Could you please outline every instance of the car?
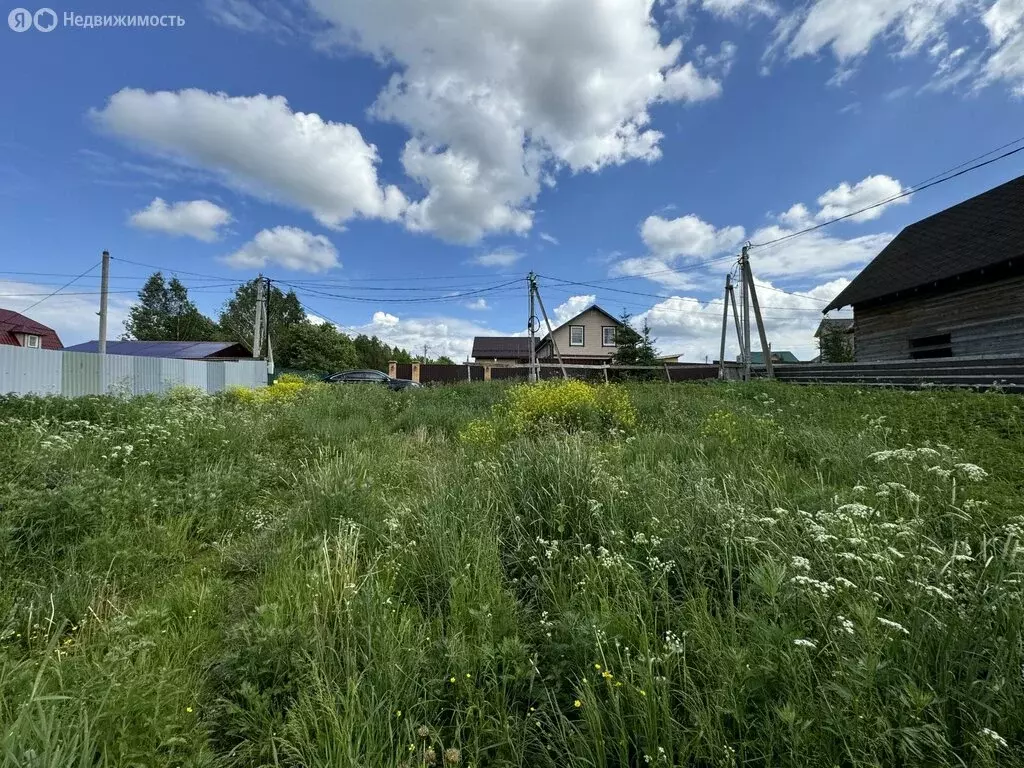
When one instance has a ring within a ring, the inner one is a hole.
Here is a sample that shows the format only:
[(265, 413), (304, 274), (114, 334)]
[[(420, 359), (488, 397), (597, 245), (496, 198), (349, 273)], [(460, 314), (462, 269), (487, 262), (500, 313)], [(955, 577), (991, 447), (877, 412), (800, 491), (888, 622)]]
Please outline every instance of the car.
[(420, 383), (410, 380), (393, 378), (379, 370), (350, 370), (326, 376), (323, 381), (329, 383), (337, 383), (372, 384), (383, 385), (394, 391), (420, 387)]

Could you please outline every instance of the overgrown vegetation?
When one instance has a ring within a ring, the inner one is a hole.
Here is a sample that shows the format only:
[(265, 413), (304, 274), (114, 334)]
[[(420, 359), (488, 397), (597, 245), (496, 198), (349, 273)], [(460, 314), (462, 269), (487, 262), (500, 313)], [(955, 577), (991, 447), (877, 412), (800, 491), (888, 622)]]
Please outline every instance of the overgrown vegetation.
[[(181, 391), (164, 398), (0, 399), (0, 438), (7, 449), (0, 470), (0, 763), (12, 766), (522, 766), (1010, 766), (1024, 763), (1022, 608), (1024, 433), (1020, 400), (1007, 395), (786, 387), (765, 382), (748, 385), (633, 385), (625, 389), (500, 388), (493, 383), (395, 393), (371, 387), (300, 387), (293, 396), (266, 405)], [(472, 422), (507, 423), (519, 426), (484, 444), (460, 438)], [(603, 419), (590, 394), (623, 399)]]

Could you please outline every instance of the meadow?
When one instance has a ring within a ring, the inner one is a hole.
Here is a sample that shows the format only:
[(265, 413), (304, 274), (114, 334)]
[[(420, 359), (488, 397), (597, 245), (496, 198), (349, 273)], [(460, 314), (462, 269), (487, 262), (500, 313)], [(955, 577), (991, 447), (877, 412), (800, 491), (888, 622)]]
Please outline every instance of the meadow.
[(639, 768), (649, 766), (1024, 766), (1024, 400), (1002, 394), (713, 383), (512, 389), (493, 383), (395, 393), (362, 387), (292, 387), (257, 396), (203, 396), (181, 390), (164, 397), (0, 400), (0, 765), (32, 768), (175, 766)]

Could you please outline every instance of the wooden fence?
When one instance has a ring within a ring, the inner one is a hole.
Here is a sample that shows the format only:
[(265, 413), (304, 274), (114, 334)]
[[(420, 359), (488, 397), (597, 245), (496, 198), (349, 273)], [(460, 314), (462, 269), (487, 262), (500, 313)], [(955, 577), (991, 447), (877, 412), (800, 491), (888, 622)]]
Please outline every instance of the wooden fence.
[[(450, 365), (413, 363), (405, 364), (390, 362), (389, 375), (398, 378), (409, 379), (425, 384), (446, 384), (476, 381), (528, 381), (530, 365), (513, 365), (461, 364)], [(642, 380), (677, 382), (713, 379), (718, 378), (718, 367), (714, 365), (669, 363), (655, 366), (565, 365), (567, 375), (572, 378), (595, 382), (614, 382)], [(542, 380), (563, 378), (561, 366), (556, 363), (542, 363), (537, 366)]]
[[(776, 378), (781, 381), (806, 384), (810, 383), (892, 387), (915, 389), (934, 387), (985, 389), (1002, 389), (1006, 391), (1024, 392), (1024, 357), (954, 357), (916, 360), (823, 364), (775, 364), (774, 371)], [(761, 368), (753, 373), (763, 376), (765, 370)]]

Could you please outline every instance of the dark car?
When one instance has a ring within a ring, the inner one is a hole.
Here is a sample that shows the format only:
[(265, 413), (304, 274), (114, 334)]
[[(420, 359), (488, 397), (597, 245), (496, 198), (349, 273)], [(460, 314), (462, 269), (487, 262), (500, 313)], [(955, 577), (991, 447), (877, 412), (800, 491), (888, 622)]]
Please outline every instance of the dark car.
[(420, 387), (420, 383), (410, 380), (393, 378), (382, 372), (375, 370), (351, 370), (330, 375), (324, 378), (325, 383), (339, 383), (370, 384), (383, 385), (394, 391)]

